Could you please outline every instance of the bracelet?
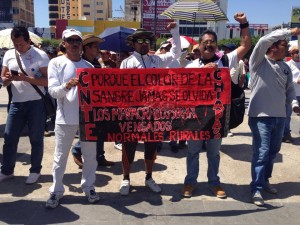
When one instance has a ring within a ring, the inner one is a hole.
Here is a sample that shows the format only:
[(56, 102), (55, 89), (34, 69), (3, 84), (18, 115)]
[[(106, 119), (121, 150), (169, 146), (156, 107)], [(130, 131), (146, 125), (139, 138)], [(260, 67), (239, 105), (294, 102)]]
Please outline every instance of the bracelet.
[(240, 29), (243, 29), (249, 27), (249, 25), (248, 20), (247, 22), (240, 24)]

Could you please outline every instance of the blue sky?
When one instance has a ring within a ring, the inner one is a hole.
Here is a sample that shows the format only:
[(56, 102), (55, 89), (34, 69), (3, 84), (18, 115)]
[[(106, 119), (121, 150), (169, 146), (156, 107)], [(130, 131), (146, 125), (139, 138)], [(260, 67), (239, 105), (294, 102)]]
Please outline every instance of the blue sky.
[[(300, 7), (300, 1), (294, 0), (228, 0), (228, 10), (227, 15), (230, 22), (235, 22), (233, 18), (234, 13), (242, 11), (246, 13), (247, 16), (250, 23), (266, 23), (271, 26), (280, 24), (284, 22), (286, 23), (290, 21), (291, 15), (291, 10), (293, 6)], [(49, 27), (48, 16), (48, 0), (34, 0), (35, 12), (35, 23), (37, 27)], [(119, 9), (120, 5), (124, 6), (124, 0), (113, 0), (113, 9)], [(121, 16), (116, 10), (113, 13), (114, 16)]]

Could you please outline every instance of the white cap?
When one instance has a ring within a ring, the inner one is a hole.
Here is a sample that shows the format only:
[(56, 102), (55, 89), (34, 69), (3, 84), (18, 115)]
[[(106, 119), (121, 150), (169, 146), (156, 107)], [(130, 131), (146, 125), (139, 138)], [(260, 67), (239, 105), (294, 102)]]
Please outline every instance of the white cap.
[(64, 39), (70, 37), (74, 35), (79, 36), (82, 40), (82, 36), (81, 32), (78, 31), (74, 29), (67, 29), (63, 31), (62, 35), (62, 39)]

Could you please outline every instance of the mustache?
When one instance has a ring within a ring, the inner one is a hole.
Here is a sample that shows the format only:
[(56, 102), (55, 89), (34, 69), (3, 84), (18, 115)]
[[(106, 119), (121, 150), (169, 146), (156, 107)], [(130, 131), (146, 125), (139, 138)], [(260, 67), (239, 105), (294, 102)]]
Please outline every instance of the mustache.
[(210, 50), (210, 51), (214, 50), (214, 48), (210, 46), (206, 46), (205, 48), (204, 46), (204, 50)]

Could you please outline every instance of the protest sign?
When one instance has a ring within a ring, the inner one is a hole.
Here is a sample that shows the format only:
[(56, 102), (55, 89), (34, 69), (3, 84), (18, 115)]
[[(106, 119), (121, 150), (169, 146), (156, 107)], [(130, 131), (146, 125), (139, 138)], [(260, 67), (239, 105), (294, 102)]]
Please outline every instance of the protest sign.
[(230, 111), (230, 87), (231, 83), (229, 70), (225, 68), (215, 70), (210, 68), (172, 69), (174, 68), (164, 69), (85, 69), (77, 69), (77, 75), (79, 79), (78, 92), (80, 110), (80, 136), (83, 141), (93, 141), (100, 139), (110, 142), (116, 141), (120, 142), (143, 141), (184, 140), (206, 140), (214, 138), (221, 138), (227, 134)]

